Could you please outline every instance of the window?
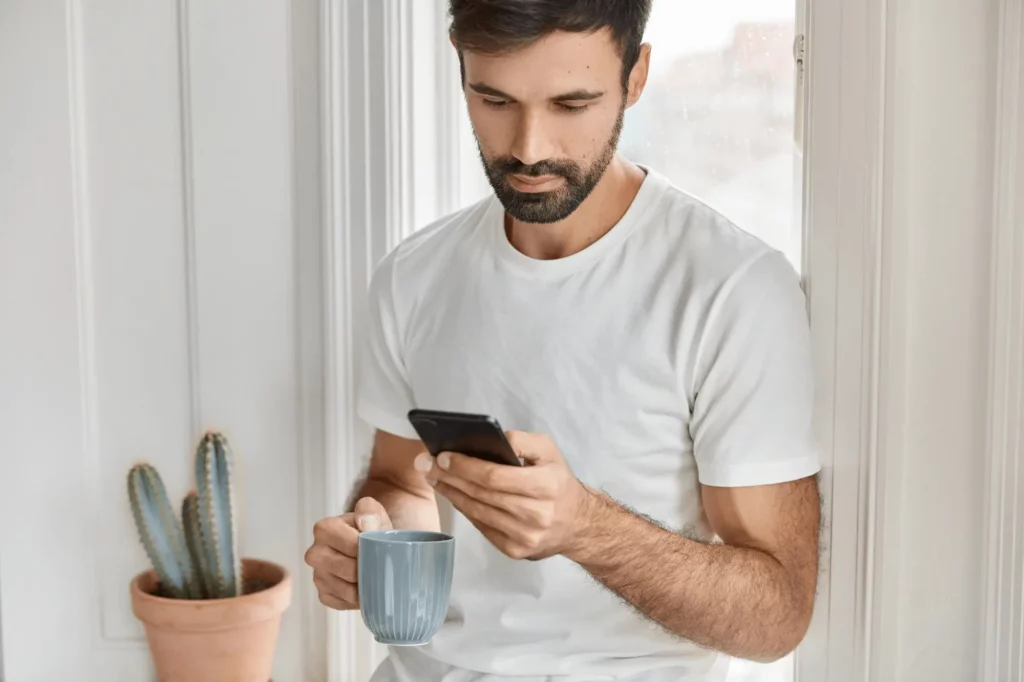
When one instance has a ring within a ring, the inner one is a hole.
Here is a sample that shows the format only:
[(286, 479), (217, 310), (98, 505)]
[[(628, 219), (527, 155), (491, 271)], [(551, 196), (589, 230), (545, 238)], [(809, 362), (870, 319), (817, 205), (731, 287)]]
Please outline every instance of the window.
[[(619, 150), (633, 161), (656, 168), (682, 189), (726, 216), (742, 228), (782, 251), (799, 273), (802, 260), (802, 175), (795, 48), (801, 16), (800, 0), (733, 0), (719, 3), (696, 0), (655, 0), (646, 40), (652, 44), (652, 63), (647, 86), (639, 103), (628, 111)], [(463, 108), (460, 179), (457, 203), (464, 206), (491, 192), (480, 169), (470, 125)], [(728, 682), (791, 682), (796, 678), (792, 654), (773, 664), (765, 665), (736, 660), (731, 667)]]
[(652, 63), (647, 87), (641, 100), (628, 113), (620, 147), (625, 156), (658, 169), (683, 190), (697, 197), (752, 233), (786, 253), (797, 268), (801, 259), (800, 166), (796, 145), (794, 42), (796, 31), (796, 0), (737, 0), (726, 3), (709, 3), (696, 0), (656, 1), (646, 40), (652, 44)]

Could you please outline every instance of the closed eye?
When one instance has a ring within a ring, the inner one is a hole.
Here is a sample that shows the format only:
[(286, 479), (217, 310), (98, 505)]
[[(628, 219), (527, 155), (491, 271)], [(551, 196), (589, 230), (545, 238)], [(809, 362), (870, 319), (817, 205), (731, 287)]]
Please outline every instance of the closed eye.
[(558, 103), (557, 106), (563, 110), (569, 113), (580, 113), (588, 109), (589, 105), (587, 104), (575, 105), (563, 103)]

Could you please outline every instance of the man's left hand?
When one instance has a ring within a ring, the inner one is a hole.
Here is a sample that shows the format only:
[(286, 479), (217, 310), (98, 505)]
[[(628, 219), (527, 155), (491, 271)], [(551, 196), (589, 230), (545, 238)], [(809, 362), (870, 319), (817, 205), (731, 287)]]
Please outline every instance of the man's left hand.
[(512, 431), (506, 433), (514, 450), (528, 465), (520, 467), (492, 463), (457, 453), (441, 452), (436, 459), (425, 452), (418, 456), (415, 464), (439, 494), (445, 497), (500, 551), (511, 558), (536, 560), (567, 552), (578, 538), (578, 530), (586, 521), (590, 492), (573, 474), (555, 444), (546, 435)]

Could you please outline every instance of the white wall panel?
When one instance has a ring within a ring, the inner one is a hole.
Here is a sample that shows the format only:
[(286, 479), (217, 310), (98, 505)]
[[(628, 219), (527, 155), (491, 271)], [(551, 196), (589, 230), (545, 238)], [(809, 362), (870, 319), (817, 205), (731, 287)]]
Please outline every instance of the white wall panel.
[(175, 500), (184, 494), (192, 479), (188, 458), (193, 439), (188, 326), (188, 262), (183, 217), (177, 23), (174, 3), (125, 3), (107, 2), (81, 4), (80, 89), (83, 122), (81, 178), (86, 239), (83, 270), (78, 282), (88, 315), (78, 333), (89, 336), (85, 389), (90, 400), (86, 412), (93, 431), (86, 455), (97, 467), (88, 499), (99, 515), (90, 535), (95, 546), (110, 549), (95, 553), (102, 594), (102, 637), (107, 640), (141, 640), (144, 631), (131, 613), (126, 583), (148, 561), (137, 541), (125, 498), (125, 473), (134, 461), (145, 459), (157, 462)]
[(205, 428), (225, 431), (239, 460), (241, 552), (281, 562), (294, 574), (296, 599), (285, 615), (274, 668), (275, 680), (317, 679), (319, 661), (304, 632), (315, 630), (303, 553), (311, 538), (301, 493), (305, 410), (317, 411), (316, 399), (299, 401), (305, 375), (315, 375), (318, 358), (301, 358), (303, 296), (315, 296), (308, 286), (300, 288), (299, 222), (318, 236), (317, 196), (303, 193), (304, 213), (293, 199), (293, 96), (303, 111), (316, 111), (315, 92), (292, 90), (295, 81), (316, 82), (315, 62), (295, 73), (289, 4), (276, 2), (5, 2), (0, 10), (0, 149), (0, 317), (5, 325), (0, 348), (0, 429), (5, 441), (0, 493), (4, 521), (0, 560), (4, 676), (7, 682), (155, 680), (140, 624), (129, 610), (128, 581), (148, 564), (129, 514), (124, 476), (132, 462), (145, 458), (158, 466), (176, 503), (193, 485), (193, 450)]

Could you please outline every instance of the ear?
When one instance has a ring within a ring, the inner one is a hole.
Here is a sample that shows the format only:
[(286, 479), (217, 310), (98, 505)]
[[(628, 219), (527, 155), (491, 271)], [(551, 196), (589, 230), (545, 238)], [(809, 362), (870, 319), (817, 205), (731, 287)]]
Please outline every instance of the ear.
[(641, 45), (639, 57), (630, 74), (627, 89), (627, 93), (626, 108), (631, 107), (638, 101), (644, 90), (648, 77), (652, 47), (648, 42)]

